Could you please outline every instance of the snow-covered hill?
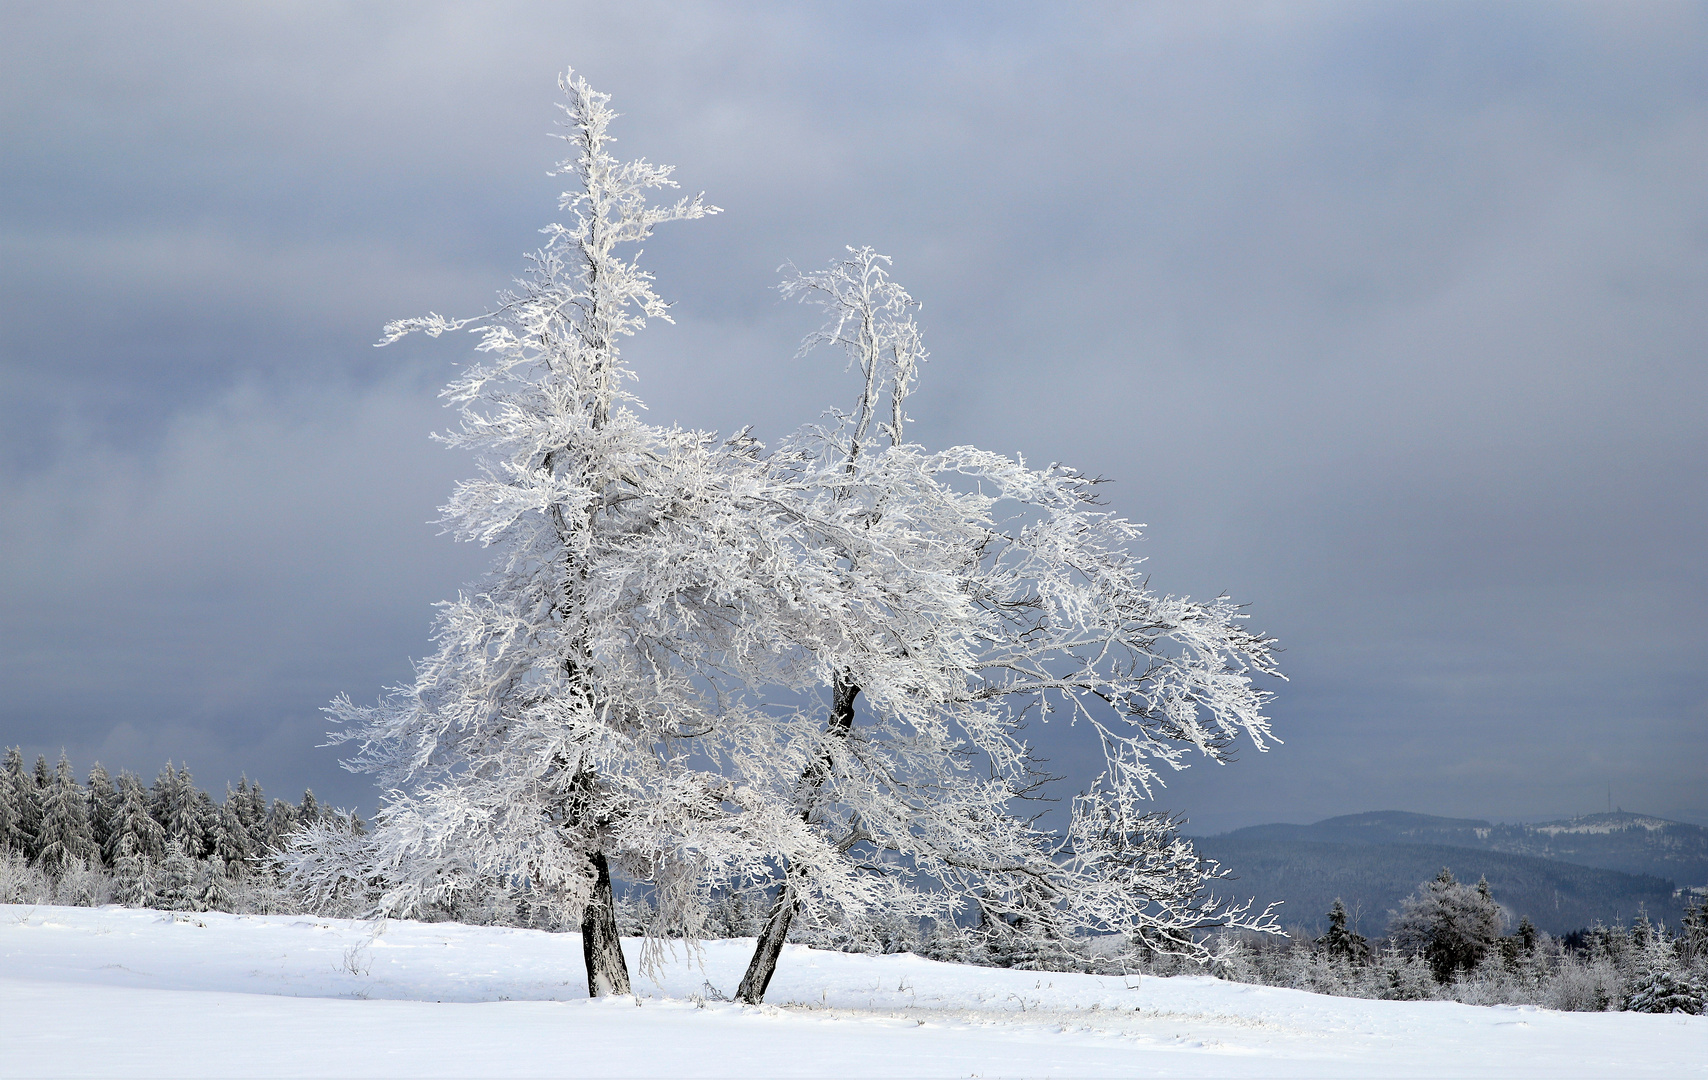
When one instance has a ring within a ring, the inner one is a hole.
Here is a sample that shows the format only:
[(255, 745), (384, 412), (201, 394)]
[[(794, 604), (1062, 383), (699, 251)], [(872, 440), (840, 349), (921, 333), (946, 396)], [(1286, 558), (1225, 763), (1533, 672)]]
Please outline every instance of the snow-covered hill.
[(1480, 1008), (1452, 1003), (1363, 1001), (1228, 983), (1205, 977), (1128, 979), (963, 967), (906, 956), (864, 956), (789, 947), (763, 1009), (718, 1001), (736, 986), (751, 942), (710, 942), (699, 955), (667, 957), (655, 981), (638, 980), (638, 998), (587, 1000), (578, 935), (394, 921), (382, 925), (291, 916), (177, 915), (134, 909), (0, 906), (0, 1076), (744, 1076), (1486, 1076), (1519, 1077), (1708, 1076), (1708, 1017), (1555, 1013), (1528, 1007)]

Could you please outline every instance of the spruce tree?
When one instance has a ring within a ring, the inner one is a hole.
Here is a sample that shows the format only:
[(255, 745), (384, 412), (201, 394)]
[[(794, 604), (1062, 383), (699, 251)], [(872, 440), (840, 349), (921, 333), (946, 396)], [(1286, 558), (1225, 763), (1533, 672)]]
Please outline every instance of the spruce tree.
[(77, 861), (94, 857), (96, 853), (91, 835), (84, 792), (76, 780), (69, 762), (63, 752), (44, 795), (41, 820), (35, 842), (37, 857), (43, 869), (55, 878), (61, 875)]
[(253, 847), (253, 842), (243, 824), (238, 809), (238, 800), (234, 793), (229, 795), (224, 806), (219, 809), (212, 829), (209, 861), (221, 867), (223, 872), (237, 876), (241, 876)]
[(1539, 932), (1528, 916), (1524, 916), (1521, 920), (1517, 933), (1520, 950), (1526, 955), (1533, 955), (1537, 947)]
[(169, 840), (160, 873), (159, 906), (168, 910), (188, 910), (195, 906), (194, 887), (197, 875), (195, 862), (188, 856), (179, 840), (175, 838)]
[[(11, 783), (16, 814), (10, 845), (28, 860), (33, 861), (38, 853), (35, 845), (40, 826), (42, 797), (35, 778), (25, 770), (20, 748), (13, 747), (8, 752), (5, 762), (5, 772)], [(40, 764), (45, 771), (45, 758)]]
[(1337, 897), (1328, 915), (1329, 927), (1324, 936), (1316, 940), (1316, 944), (1330, 957), (1353, 963), (1363, 963), (1368, 961), (1370, 952), (1366, 938), (1350, 930), (1347, 925), (1348, 914), (1342, 900)]
[(1473, 969), (1499, 936), (1505, 916), (1493, 898), (1485, 878), (1476, 888), (1456, 882), (1449, 869), (1444, 867), (1434, 880), (1421, 884), (1416, 892), (1405, 900), (1389, 927), (1390, 938), (1405, 952), (1425, 958), (1438, 983), (1449, 983), (1455, 971)]
[(1683, 916), (1679, 946), (1681, 958), (1687, 962), (1708, 959), (1708, 895), (1703, 895), (1698, 903), (1687, 903)]
[(98, 762), (91, 767), (87, 783), (89, 819), (92, 839), (97, 853), (104, 854), (107, 850), (119, 802), (118, 792), (106, 769)]
[(15, 786), (12, 772), (9, 767), (12, 759), (19, 752), (14, 748), (7, 754), (7, 767), (0, 767), (0, 854), (10, 851), (23, 852), (27, 845), (22, 829), (20, 798)]
[(266, 805), (259, 783), (251, 784), (245, 773), (241, 778), (235, 793), (233, 803), (246, 834), (254, 842), (264, 841), (266, 822)]
[(195, 788), (192, 774), (187, 766), (180, 770), (175, 799), (167, 826), (168, 837), (177, 839), (184, 849), (186, 856), (193, 860), (198, 859), (205, 853), (206, 843), (203, 812), (199, 797), (201, 793)]
[(193, 789), (192, 808), (197, 820), (197, 830), (202, 842), (200, 848), (190, 853), (194, 858), (205, 858), (212, 854), (216, 830), (219, 826), (220, 814), (220, 807), (206, 790)]
[(154, 819), (160, 826), (164, 834), (170, 836), (169, 823), (176, 798), (178, 779), (176, 766), (168, 760), (149, 789), (149, 810)]
[(157, 869), (152, 860), (127, 848), (114, 863), (116, 885), (114, 899), (120, 905), (131, 907), (151, 907), (157, 905), (159, 884)]
[(127, 856), (136, 856), (152, 860), (164, 855), (165, 832), (150, 812), (147, 793), (137, 776), (127, 771), (122, 771), (117, 785), (118, 801), (106, 846), (102, 853), (107, 862), (117, 868), (118, 861)]
[(232, 908), (229, 878), (226, 873), (222, 860), (216, 857), (203, 862), (192, 893), (193, 905), (197, 910), (228, 911)]
[(296, 808), (284, 800), (275, 799), (265, 825), (265, 840), (267, 848), (276, 852), (284, 850), (285, 839), (300, 827)]
[(311, 790), (305, 789), (298, 811), (297, 818), (302, 826), (311, 826), (319, 822), (322, 816), (322, 812), (316, 799)]

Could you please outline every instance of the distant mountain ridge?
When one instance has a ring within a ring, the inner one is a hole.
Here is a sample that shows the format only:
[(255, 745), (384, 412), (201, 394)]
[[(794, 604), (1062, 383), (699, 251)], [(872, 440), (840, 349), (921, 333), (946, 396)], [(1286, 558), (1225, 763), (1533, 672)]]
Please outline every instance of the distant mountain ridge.
[(1235, 873), (1224, 893), (1283, 903), (1282, 922), (1318, 933), (1325, 913), (1337, 897), (1359, 916), (1364, 934), (1382, 934), (1390, 911), (1421, 882), (1446, 865), (1463, 881), (1487, 877), (1494, 895), (1515, 921), (1526, 916), (1542, 929), (1559, 935), (1595, 922), (1627, 922), (1639, 912), (1675, 925), (1684, 907), (1677, 888), (1708, 886), (1708, 828), (1617, 811), (1524, 826), (1393, 811), (1381, 811), (1332, 818), (1309, 825), (1278, 824), (1253, 826), (1217, 836), (1193, 838), (1198, 850)]
[(1311, 825), (1260, 825), (1224, 834), (1227, 838), (1272, 837), (1330, 843), (1390, 843), (1442, 845), (1557, 860), (1590, 867), (1665, 878), (1682, 887), (1708, 886), (1708, 828), (1630, 812), (1597, 813), (1537, 824), (1497, 824), (1478, 819), (1459, 819), (1396, 811), (1379, 811), (1325, 819)]

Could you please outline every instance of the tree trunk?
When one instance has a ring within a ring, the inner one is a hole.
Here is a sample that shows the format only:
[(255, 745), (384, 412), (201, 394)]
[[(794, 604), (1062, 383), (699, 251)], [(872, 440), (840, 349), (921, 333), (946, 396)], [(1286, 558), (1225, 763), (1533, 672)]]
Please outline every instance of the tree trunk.
[[(758, 938), (755, 951), (736, 995), (738, 1001), (755, 1005), (760, 1004), (775, 970), (798, 905), (797, 896), (786, 871), (777, 899)], [(846, 672), (836, 671), (833, 681), (833, 702), (826, 733), (838, 738), (846, 738), (851, 731), (855, 717), (855, 699), (862, 690)], [(830, 755), (826, 752), (824, 759), (809, 766), (802, 779), (816, 793), (830, 778)], [(804, 819), (810, 817), (813, 807), (810, 803), (801, 810)]]
[(615, 914), (614, 895), (607, 861), (602, 852), (596, 851), (589, 857), (597, 873), (594, 891), (585, 909), (582, 922), (584, 953), (590, 997), (631, 994), (632, 990)]
[(786, 877), (759, 937), (754, 955), (737, 991), (737, 1001), (753, 1005), (762, 1003), (764, 995), (773, 976), (797, 906), (793, 890)]

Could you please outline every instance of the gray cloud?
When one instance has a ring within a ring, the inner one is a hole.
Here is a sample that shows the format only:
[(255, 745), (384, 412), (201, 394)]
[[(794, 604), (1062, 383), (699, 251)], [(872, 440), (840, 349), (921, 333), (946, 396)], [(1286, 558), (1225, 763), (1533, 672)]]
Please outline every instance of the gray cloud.
[[(425, 649), (430, 608), (481, 565), (423, 524), (465, 465), (424, 439), (447, 420), (433, 396), (464, 343), (368, 348), (389, 317), (482, 309), (552, 214), (552, 75), (571, 59), (617, 100), (623, 151), (667, 162), (727, 213), (656, 237), (648, 253), (678, 322), (650, 328), (631, 348), (655, 418), (777, 435), (847, 395), (832, 363), (788, 358), (810, 320), (769, 293), (778, 262), (822, 263), (850, 242), (886, 249), (918, 298), (933, 358), (917, 401), (918, 437), (1065, 460), (1110, 477), (1114, 508), (1149, 525), (1154, 585), (1172, 592), (1232, 592), (1287, 646), (1275, 752), (1173, 778), (1166, 802), (1210, 828), (1379, 807), (1511, 817), (1591, 809), (1611, 782), (1625, 805), (1708, 821), (1708, 658), (1692, 610), (1708, 590), (1708, 436), (1704, 435), (1708, 275), (1708, 15), (1702, 5), (1501, 6), (853, 7), (515, 4), (333, 8), (13, 6), (0, 37), (0, 379), (2, 741), (141, 770), (187, 756), (205, 782), (239, 772), (370, 802), (319, 750), (317, 708), (338, 690), (369, 697)], [(1070, 740), (1039, 734), (1078, 768)]]

